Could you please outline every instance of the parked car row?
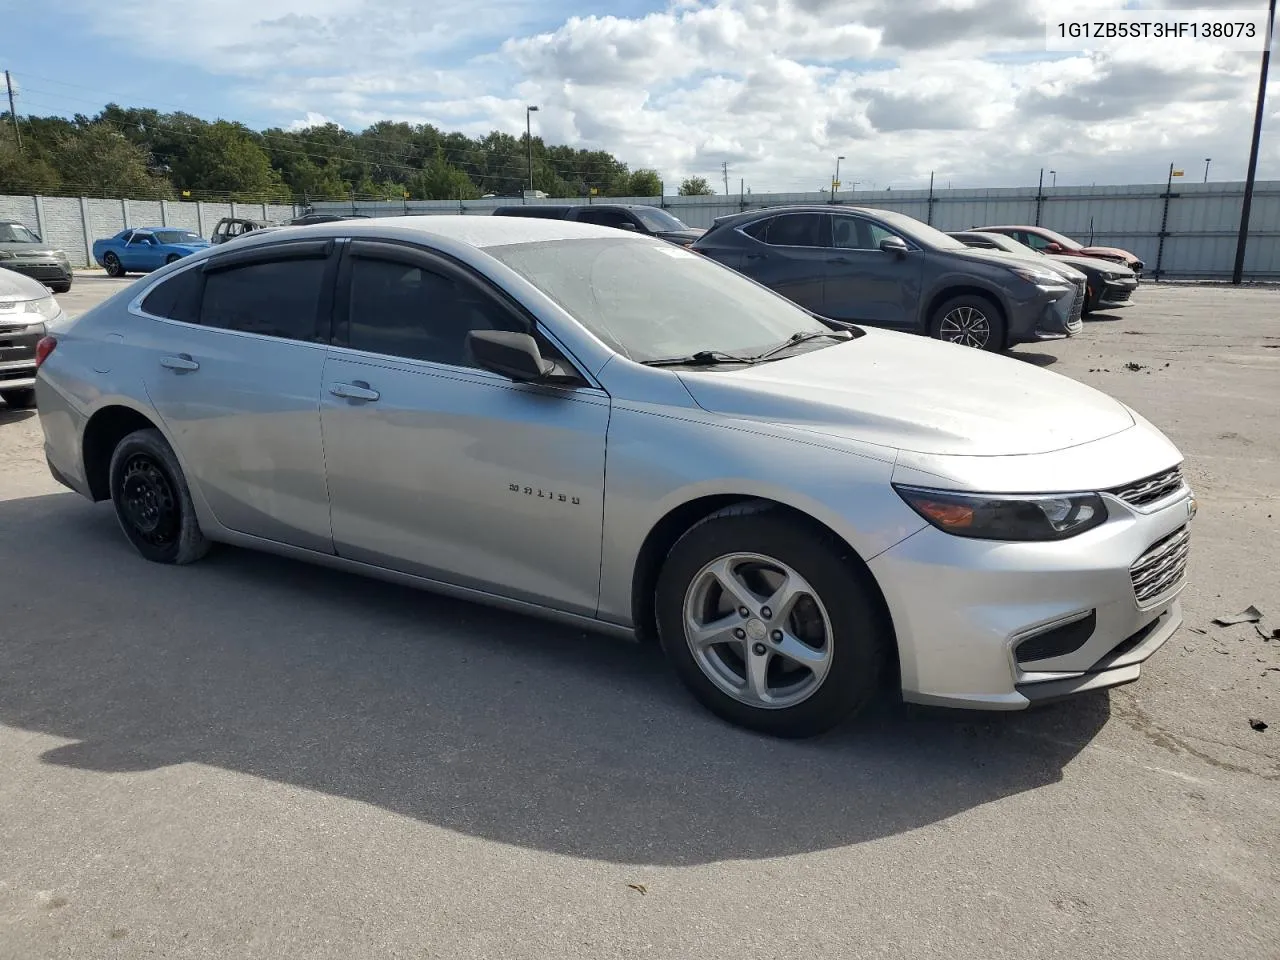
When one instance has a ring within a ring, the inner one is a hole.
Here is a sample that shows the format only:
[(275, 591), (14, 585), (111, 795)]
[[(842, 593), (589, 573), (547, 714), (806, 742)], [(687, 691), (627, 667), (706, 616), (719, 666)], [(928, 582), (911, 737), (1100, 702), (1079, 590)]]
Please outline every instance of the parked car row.
[[(532, 204), (495, 208), (493, 216), (553, 219), (593, 223), (666, 239), (718, 261), (780, 293), (815, 314), (840, 321), (906, 331), (996, 352), (1017, 344), (1071, 337), (1080, 331), (1085, 313), (1125, 305), (1137, 285), (1137, 273), (1120, 261), (1132, 262), (1139, 272), (1143, 264), (1123, 250), (1086, 247), (1042, 228), (997, 227), (947, 234), (909, 216), (885, 210), (827, 205), (774, 207), (724, 216), (705, 232), (690, 228), (666, 211), (642, 205), (608, 204), (553, 205)], [(1085, 257), (1086, 251), (1108, 259)]]
[(978, 250), (906, 218), (874, 211), (806, 208), (755, 212), (723, 221), (688, 248), (650, 235), (565, 218), (434, 216), (355, 220), (260, 232), (193, 251), (39, 340), (37, 404), (52, 476), (90, 500), (111, 502), (124, 534), (144, 559), (163, 564), (191, 564), (217, 543), (238, 544), (658, 643), (693, 696), (724, 719), (773, 735), (806, 736), (830, 729), (888, 687), (912, 702), (1003, 711), (1137, 680), (1143, 664), (1178, 630), (1195, 501), (1170, 440), (1125, 404), (1064, 376), (1013, 359), (898, 332), (928, 327), (960, 344), (1064, 334), (1077, 322), (1081, 291), (1062, 265)]

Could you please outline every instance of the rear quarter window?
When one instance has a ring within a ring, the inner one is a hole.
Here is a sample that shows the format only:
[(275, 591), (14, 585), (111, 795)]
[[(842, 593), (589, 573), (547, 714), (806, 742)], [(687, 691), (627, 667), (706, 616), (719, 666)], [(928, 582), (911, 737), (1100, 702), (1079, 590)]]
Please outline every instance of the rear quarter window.
[(142, 300), (141, 311), (153, 316), (190, 323), (198, 323), (204, 274), (198, 269), (188, 269), (163, 280)]

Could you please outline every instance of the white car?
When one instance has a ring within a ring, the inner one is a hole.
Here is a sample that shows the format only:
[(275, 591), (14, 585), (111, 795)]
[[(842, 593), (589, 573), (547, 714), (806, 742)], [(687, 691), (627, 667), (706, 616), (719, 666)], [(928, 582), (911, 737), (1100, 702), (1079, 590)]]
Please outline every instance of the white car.
[(66, 319), (57, 300), (41, 282), (11, 270), (0, 269), (0, 398), (11, 408), (29, 407), (35, 403), (34, 385), (37, 362), (37, 344), (51, 328)]
[(667, 242), (606, 227), (532, 218), (430, 216), (340, 221), (252, 234), (169, 264), (43, 342), (37, 390), (49, 464), (57, 479), (92, 500), (112, 500), (124, 532), (142, 556), (159, 563), (191, 563), (217, 541), (254, 547), (606, 630), (657, 638), (692, 693), (722, 717), (767, 732), (798, 737), (827, 729), (863, 705), (890, 676), (910, 700), (999, 710), (1127, 681), (1179, 625), (1193, 499), (1180, 471), (1181, 454), (1158, 430), (1124, 404), (1070, 379), (999, 355), (904, 334), (825, 321), (727, 267)]

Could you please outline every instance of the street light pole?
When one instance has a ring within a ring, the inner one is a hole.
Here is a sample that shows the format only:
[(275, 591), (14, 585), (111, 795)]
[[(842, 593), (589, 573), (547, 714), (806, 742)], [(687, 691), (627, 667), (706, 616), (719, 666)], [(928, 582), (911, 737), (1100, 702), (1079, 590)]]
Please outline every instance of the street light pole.
[(531, 113), (538, 111), (539, 107), (535, 105), (531, 105), (526, 107), (526, 132), (527, 148), (529, 192), (533, 192), (534, 188), (532, 156), (531, 121)]
[(1250, 212), (1255, 180), (1263, 115), (1272, 36), (1274, 29), (1277, 0), (1270, 0), (1269, 7), (1267, 33), (1261, 60), (1258, 92), (1249, 163), (1242, 205), (1241, 218), (1232, 281), (1233, 285), (1239, 285), (1242, 281), (1245, 252), (1247, 241)]
[(1205, 158), (1205, 167), (1203, 183), (1207, 183), (1207, 180), (1211, 158)]
[(836, 162), (835, 174), (832, 181), (832, 198), (834, 201), (839, 184), (839, 176), (840, 162), (846, 157), (837, 155)]
[(1056, 187), (1056, 171), (1051, 169), (1050, 173), (1052, 178), (1051, 183), (1051, 187)]

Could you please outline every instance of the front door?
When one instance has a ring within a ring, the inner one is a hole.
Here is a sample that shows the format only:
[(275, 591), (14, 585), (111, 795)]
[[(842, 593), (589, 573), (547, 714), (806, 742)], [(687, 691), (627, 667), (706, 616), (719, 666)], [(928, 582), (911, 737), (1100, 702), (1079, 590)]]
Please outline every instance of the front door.
[(919, 302), (925, 253), (907, 241), (910, 250), (904, 255), (879, 249), (884, 238), (899, 236), (879, 224), (857, 215), (834, 214), (832, 218), (833, 255), (827, 265), (825, 296), (827, 315), (835, 319), (903, 330), (915, 329), (919, 321)]
[(824, 286), (828, 261), (832, 256), (829, 219), (826, 214), (806, 212), (783, 214), (753, 223), (743, 229), (743, 233), (757, 242), (743, 251), (739, 271), (816, 314), (825, 315)]
[[(340, 556), (446, 582), (589, 615), (596, 611), (601, 553), (605, 441), (610, 411), (609, 398), (596, 387), (528, 386), (478, 368), (470, 358), (465, 336), (473, 329), (532, 330), (532, 319), (464, 269), (409, 245), (354, 240), (340, 276), (334, 345), (325, 364), (321, 410), (335, 546)], [(543, 350), (563, 360), (544, 338)]]
[(166, 278), (141, 305), (145, 313), (170, 319), (150, 325), (144, 342), (146, 389), (170, 433), (190, 482), (198, 486), (218, 522), (233, 531), (318, 551), (332, 552), (319, 411), (321, 380), (326, 354), (333, 271), (336, 267), (331, 241), (308, 241), (225, 259), (223, 268), (205, 272), (198, 266)]
[(147, 272), (153, 270), (160, 266), (159, 247), (155, 238), (150, 234), (135, 232), (125, 245), (121, 257), (122, 264), (128, 271)]

